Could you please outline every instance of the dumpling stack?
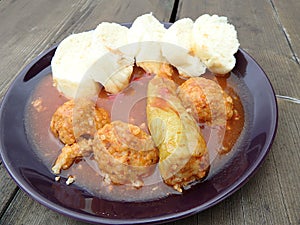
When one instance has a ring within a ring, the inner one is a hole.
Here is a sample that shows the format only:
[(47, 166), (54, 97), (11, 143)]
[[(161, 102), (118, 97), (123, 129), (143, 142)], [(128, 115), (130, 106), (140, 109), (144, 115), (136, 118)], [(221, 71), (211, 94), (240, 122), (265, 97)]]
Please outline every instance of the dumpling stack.
[(114, 94), (118, 93), (128, 86), (134, 65), (141, 67), (147, 72), (155, 74), (163, 69), (167, 75), (171, 75), (174, 67), (178, 69), (179, 74), (183, 76), (194, 77), (203, 75), (207, 69), (216, 74), (225, 74), (231, 71), (235, 64), (235, 59), (234, 54), (238, 51), (239, 43), (237, 37), (237, 33), (233, 25), (229, 24), (226, 17), (220, 17), (216, 15), (211, 16), (206, 14), (201, 16), (194, 22), (188, 18), (181, 19), (177, 21), (167, 29), (150, 13), (136, 18), (130, 28), (114, 23), (103, 22), (99, 24), (95, 30), (71, 35), (62, 41), (59, 45), (51, 62), (54, 84), (60, 92), (68, 98), (97, 96), (102, 84), (107, 92)]

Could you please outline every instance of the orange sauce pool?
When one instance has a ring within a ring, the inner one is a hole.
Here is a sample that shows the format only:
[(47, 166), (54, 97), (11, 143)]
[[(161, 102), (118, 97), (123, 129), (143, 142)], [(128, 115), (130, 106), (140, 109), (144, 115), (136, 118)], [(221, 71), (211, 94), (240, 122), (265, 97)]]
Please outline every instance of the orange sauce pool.
[[(52, 115), (60, 105), (67, 101), (52, 85), (52, 78), (50, 74), (43, 78), (34, 91), (31, 97), (26, 119), (26, 131), (30, 136), (35, 150), (43, 162), (50, 170), (60, 152), (63, 145), (58, 139), (54, 137), (49, 128)], [(147, 201), (162, 198), (172, 194), (179, 194), (170, 187), (163, 183), (160, 177), (158, 169), (150, 177), (146, 178), (144, 187), (137, 189), (127, 185), (111, 185), (104, 182), (103, 178), (95, 168), (96, 166), (90, 158), (85, 158), (76, 162), (67, 170), (62, 170), (60, 177), (67, 178), (70, 174), (76, 178), (74, 185), (78, 185), (93, 194), (106, 199), (121, 201)], [(103, 88), (98, 96), (97, 105), (105, 109), (110, 113), (112, 121), (116, 120), (120, 120), (140, 126), (144, 130), (149, 133), (147, 128), (146, 107), (147, 85), (153, 76), (144, 72), (141, 68), (135, 67), (129, 87), (121, 93), (116, 95), (108, 94)], [(219, 169), (223, 165), (222, 156), (235, 151), (235, 145), (245, 127), (245, 114), (243, 105), (241, 100), (237, 93), (239, 79), (233, 74), (225, 78), (217, 77), (210, 73), (206, 73), (204, 77), (217, 81), (224, 91), (232, 97), (235, 111), (236, 110), (235, 114), (231, 120), (227, 122), (225, 134), (222, 144), (223, 148), (217, 152), (217, 159), (209, 173), (212, 174)], [(210, 127), (204, 124), (199, 125), (206, 139), (211, 132)], [(172, 79), (179, 85), (185, 81), (175, 74)], [(64, 178), (57, 182), (65, 182)], [(210, 151), (215, 151), (215, 149), (207, 149)]]

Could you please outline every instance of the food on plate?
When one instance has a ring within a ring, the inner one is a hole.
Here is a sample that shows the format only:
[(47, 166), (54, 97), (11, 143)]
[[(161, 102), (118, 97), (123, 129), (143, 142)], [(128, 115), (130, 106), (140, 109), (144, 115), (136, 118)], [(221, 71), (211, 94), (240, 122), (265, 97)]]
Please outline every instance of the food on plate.
[[(87, 101), (69, 100), (59, 107), (58, 108), (53, 115), (51, 120), (50, 127), (51, 130), (54, 135), (59, 138), (62, 143), (69, 145), (73, 144), (79, 136), (75, 136), (76, 132), (77, 133), (85, 134), (84, 130), (87, 128), (86, 124), (78, 124), (90, 120), (91, 116), (87, 114), (86, 106), (89, 104), (91, 108), (89, 111), (95, 115), (91, 118), (94, 118), (94, 123), (97, 130), (102, 127), (106, 124), (110, 122), (110, 117), (107, 111), (101, 108), (95, 107), (94, 109), (94, 103)], [(80, 111), (85, 112), (83, 115), (79, 115)], [(79, 117), (81, 118), (75, 121), (73, 120)], [(75, 127), (75, 135), (74, 132), (74, 126)], [(75, 113), (73, 117), (74, 111)]]
[[(233, 120), (244, 112), (234, 105), (240, 100), (231, 92), (225, 91), (227, 85), (221, 85), (218, 79), (227, 80), (227, 76), (219, 76), (229, 73), (235, 65), (235, 55), (239, 46), (236, 30), (224, 17), (204, 15), (194, 21), (188, 18), (178, 20), (167, 29), (150, 13), (136, 18), (130, 28), (114, 23), (102, 22), (92, 31), (71, 35), (60, 43), (51, 62), (54, 87), (68, 100), (57, 109), (51, 119), (50, 128), (55, 137), (64, 144), (52, 167), (53, 173), (57, 175), (69, 168), (80, 159), (93, 161), (97, 173), (108, 185), (125, 185), (140, 189), (146, 182), (164, 182), (168, 188), (181, 192), (191, 185), (204, 179), (211, 170), (211, 163), (219, 149), (209, 149), (213, 146), (206, 137), (216, 133), (209, 131), (222, 126), (226, 132), (223, 136), (218, 134), (222, 139), (219, 144), (231, 149), (241, 132), (243, 120), (239, 121), (239, 128), (235, 133), (230, 131), (236, 126)], [(134, 110), (136, 114), (132, 117), (130, 113), (117, 108), (116, 104), (122, 103), (126, 96), (141, 94), (141, 88), (148, 91), (134, 100), (140, 102)], [(123, 113), (128, 116), (128, 121), (113, 118), (114, 110), (119, 110), (117, 114)]]
[[(131, 46), (133, 55), (134, 55), (136, 61), (136, 65), (142, 68), (149, 73), (156, 74), (160, 71), (160, 67), (162, 63), (166, 61), (162, 54), (161, 47), (161, 43), (163, 40), (166, 30), (163, 24), (158, 21), (150, 12), (149, 14), (145, 14), (136, 18), (132, 24), (129, 30), (128, 35), (128, 41)], [(170, 66), (168, 63), (163, 66)], [(152, 63), (157, 62), (158, 64)]]
[(95, 105), (92, 101), (79, 99), (75, 100), (70, 100), (66, 102), (57, 109), (53, 115), (51, 121), (50, 125), (50, 129), (56, 138), (57, 136), (61, 142), (65, 144), (60, 153), (52, 168), (52, 170), (55, 174), (59, 174), (61, 169), (68, 169), (73, 163), (76, 159), (88, 154), (92, 152), (91, 144), (89, 138), (93, 136), (95, 131), (101, 128), (106, 124), (110, 122), (110, 118), (108, 112), (101, 108), (95, 107)]
[(139, 187), (143, 186), (143, 177), (148, 176), (154, 171), (154, 167), (158, 160), (158, 151), (153, 142), (150, 135), (137, 126), (119, 121), (113, 121), (97, 131), (93, 147), (95, 159), (99, 167), (105, 174), (105, 179), (115, 184), (131, 184), (135, 187)]
[[(100, 49), (98, 50), (102, 50), (101, 48), (104, 47), (108, 50), (112, 50), (117, 49), (128, 44), (128, 40), (127, 35), (129, 31), (130, 30), (126, 27), (116, 23), (103, 22), (98, 25), (94, 31), (92, 43), (93, 47), (97, 48), (98, 46)], [(100, 44), (100, 46), (97, 45)], [(122, 51), (122, 49), (119, 50)]]
[(74, 162), (75, 160), (89, 155), (92, 151), (92, 144), (91, 140), (81, 139), (83, 140), (81, 140), (70, 145), (65, 145), (61, 150), (61, 152), (57, 158), (52, 168), (53, 173), (57, 175), (58, 174), (60, 174), (61, 170), (65, 170), (69, 168)]
[(196, 122), (190, 114), (185, 109), (176, 94), (176, 86), (174, 82), (167, 78), (156, 76), (148, 83), (147, 104), (147, 116), (148, 126), (153, 139), (159, 150), (159, 155), (160, 159), (159, 164), (159, 169), (162, 177), (165, 183), (172, 186), (181, 193), (183, 187), (192, 182), (205, 177), (209, 168), (208, 154), (205, 141)]
[(128, 43), (127, 35), (128, 33), (128, 28), (115, 23), (101, 22), (94, 31), (93, 36), (91, 47), (90, 56), (92, 59), (93, 63), (88, 73), (94, 81), (102, 84), (107, 92), (114, 94), (118, 93), (124, 89), (128, 86), (130, 77), (133, 70), (134, 61), (134, 57), (130, 55), (127, 51), (131, 49), (126, 46)]
[(192, 29), (193, 31), (194, 22), (188, 18), (184, 18), (177, 21), (168, 28), (165, 33), (163, 40), (162, 47), (162, 51), (163, 55), (167, 60), (171, 64), (176, 67), (178, 71), (181, 76), (185, 76), (192, 77), (199, 76), (205, 73), (206, 69), (205, 64), (195, 55), (194, 50), (194, 43)]
[(53, 173), (55, 174), (59, 174), (61, 170), (62, 169), (66, 170), (67, 169), (72, 165), (76, 158), (84, 156), (81, 154), (79, 145), (76, 143), (75, 143), (71, 145), (66, 145), (61, 149), (61, 153), (60, 154), (57, 158), (52, 169)]
[[(93, 62), (89, 57), (89, 50), (91, 46), (94, 31), (89, 31), (76, 34), (73, 34), (64, 39), (58, 46), (52, 59), (51, 64), (53, 80), (54, 84), (58, 90), (66, 97), (70, 99), (74, 98), (78, 95), (85, 97), (93, 96), (99, 92), (99, 84), (95, 82), (89, 77), (85, 75), (86, 71), (90, 68)], [(79, 91), (84, 90), (81, 92)]]
[(215, 81), (200, 77), (194, 77), (196, 78), (191, 78), (186, 81), (178, 87), (178, 96), (184, 106), (193, 116), (198, 122), (207, 122), (220, 125), (225, 124), (227, 120), (231, 119), (233, 112), (233, 101), (231, 97), (225, 92), (222, 89)]
[(142, 69), (143, 67), (145, 71), (146, 72), (153, 75), (160, 73), (162, 75), (160, 76), (171, 77), (174, 73), (174, 69), (170, 64), (163, 62), (143, 62), (142, 67), (143, 65)]
[(114, 94), (119, 92), (128, 86), (129, 81), (133, 68), (134, 58), (122, 52), (122, 46), (127, 45), (127, 38), (126, 33), (129, 28), (113, 23), (101, 23), (95, 30), (71, 35), (62, 41), (59, 45), (51, 62), (54, 83), (58, 90), (65, 96), (70, 99), (77, 97), (88, 97), (97, 95), (100, 90), (99, 82), (109, 92)]
[[(190, 18), (185, 18), (177, 21), (167, 29), (150, 13), (137, 17), (130, 28), (114, 23), (103, 22), (99, 24), (95, 30), (71, 35), (62, 41), (59, 45), (51, 63), (54, 83), (59, 91), (64, 94), (67, 98), (84, 97), (92, 96), (99, 93), (99, 83), (104, 87), (106, 91), (113, 94), (117, 94), (127, 87), (132, 73), (134, 64), (142, 68), (148, 73), (157, 74), (161, 69), (162, 64), (165, 68), (169, 67), (168, 71), (172, 71), (172, 66), (176, 67), (180, 75), (191, 77), (199, 76), (205, 73), (206, 67), (211, 71), (217, 74), (226, 74), (232, 70), (235, 64), (235, 59), (234, 54), (238, 51), (239, 43), (237, 37), (237, 33), (233, 25), (229, 24), (226, 17), (220, 17), (216, 15), (211, 16), (206, 14), (201, 16), (194, 22)], [(157, 61), (157, 65), (152, 63)]]
[(226, 17), (220, 17), (216, 15), (211, 16), (207, 14), (205, 14), (196, 19), (193, 28), (194, 52), (197, 57), (206, 65), (208, 69), (214, 73), (219, 74), (225, 74), (229, 72), (234, 68), (236, 60), (234, 56), (237, 51), (239, 46), (239, 42), (237, 38), (237, 33), (233, 25), (229, 24)]

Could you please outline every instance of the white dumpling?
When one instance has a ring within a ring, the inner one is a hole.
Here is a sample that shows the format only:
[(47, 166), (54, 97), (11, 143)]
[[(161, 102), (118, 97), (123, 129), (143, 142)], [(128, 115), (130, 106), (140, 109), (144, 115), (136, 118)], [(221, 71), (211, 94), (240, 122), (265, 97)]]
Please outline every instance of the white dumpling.
[(160, 69), (161, 63), (166, 63), (166, 59), (162, 56), (161, 45), (166, 30), (163, 24), (158, 21), (150, 12), (149, 14), (145, 14), (136, 18), (129, 30), (128, 35), (128, 42), (131, 47), (131, 54), (135, 57), (137, 66), (142, 67), (146, 72), (151, 73), (157, 74)]
[(206, 67), (204, 63), (196, 56), (194, 56), (193, 41), (192, 31), (194, 22), (188, 18), (184, 18), (177, 21), (168, 28), (164, 36), (164, 43), (162, 47), (163, 56), (166, 58), (169, 63), (176, 67), (180, 75), (184, 76), (188, 76), (192, 77), (199, 76), (205, 73)]
[(99, 85), (86, 75), (86, 71), (91, 67), (92, 61), (89, 60), (88, 53), (92, 43), (93, 31), (88, 31), (90, 32), (85, 32), (71, 35), (66, 38), (59, 44), (53, 57), (51, 63), (53, 80), (56, 87), (64, 96), (71, 99), (77, 96), (90, 96), (97, 95), (99, 89)]
[(215, 73), (220, 74), (225, 74), (231, 71), (235, 65), (236, 61), (234, 55), (237, 51), (239, 46), (239, 42), (237, 38), (237, 33), (233, 25), (229, 24), (226, 17), (220, 17), (216, 15), (211, 16), (206, 14), (199, 17), (195, 22), (193, 28), (193, 37), (194, 41), (195, 53), (206, 65), (208, 69)]
[(128, 41), (127, 38), (128, 28), (115, 23), (111, 23), (103, 22), (97, 26), (93, 35), (92, 50), (91, 48), (90, 56), (94, 62), (89, 72), (91, 76), (95, 81), (100, 83), (104, 86), (105, 90), (111, 93), (115, 94), (121, 91), (128, 86), (129, 82), (133, 69), (134, 62), (134, 58), (126, 53), (127, 45)]

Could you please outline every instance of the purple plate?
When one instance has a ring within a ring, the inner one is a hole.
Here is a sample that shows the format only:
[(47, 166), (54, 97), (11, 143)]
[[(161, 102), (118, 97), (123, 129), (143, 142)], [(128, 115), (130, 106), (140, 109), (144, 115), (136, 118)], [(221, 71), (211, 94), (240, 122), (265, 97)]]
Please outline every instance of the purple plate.
[[(122, 202), (105, 200), (92, 195), (75, 184), (68, 186), (63, 183), (55, 182), (54, 176), (50, 171), (35, 154), (25, 131), (24, 118), (27, 105), (33, 89), (43, 77), (51, 73), (50, 63), (56, 49), (55, 45), (38, 57), (19, 74), (5, 95), (0, 110), (0, 138), (1, 156), (4, 164), (9, 173), (18, 185), (34, 199), (49, 208), (65, 215), (87, 222), (109, 224), (149, 224), (166, 222), (189, 216), (202, 211), (222, 201), (243, 186), (255, 172), (264, 160), (270, 148), (276, 133), (277, 125), (277, 104), (273, 89), (266, 75), (257, 63), (244, 51), (240, 49), (236, 55), (237, 63), (233, 71), (243, 82), (247, 88), (252, 102), (250, 107), (251, 115), (250, 129), (246, 135), (247, 141), (225, 166), (208, 179), (192, 187), (180, 195), (171, 195), (163, 199), (146, 202)], [(66, 196), (61, 199), (57, 196)]]

